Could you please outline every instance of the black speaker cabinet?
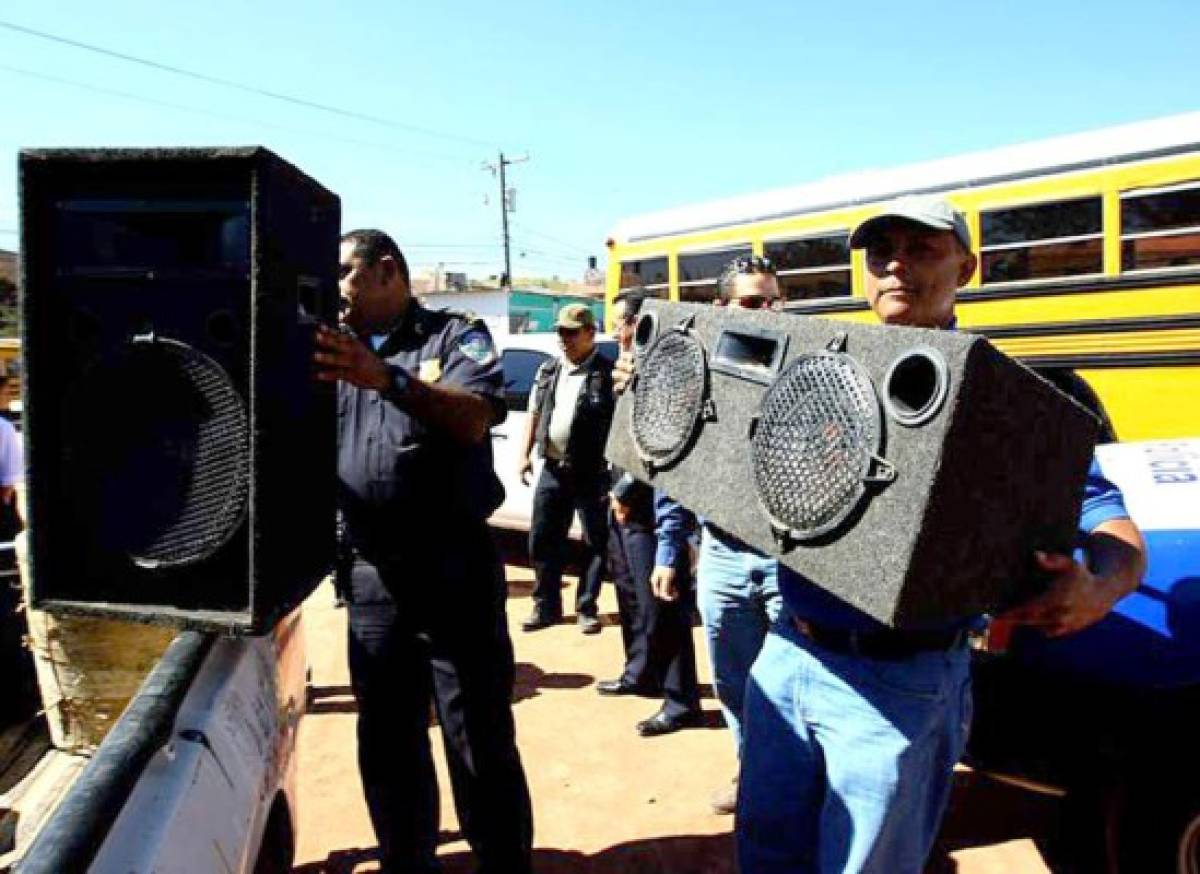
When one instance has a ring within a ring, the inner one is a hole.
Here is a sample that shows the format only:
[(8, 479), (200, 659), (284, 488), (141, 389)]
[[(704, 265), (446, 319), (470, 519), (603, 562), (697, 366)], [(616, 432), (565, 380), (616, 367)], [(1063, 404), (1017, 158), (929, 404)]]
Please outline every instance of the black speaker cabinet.
[(332, 564), (335, 532), (336, 427), (334, 390), (312, 380), (311, 354), (315, 323), (336, 321), (340, 203), (337, 197), (264, 148), (199, 149), (31, 150), (20, 153), (21, 290), (32, 602), (37, 608), (260, 634), (307, 595)]
[(636, 329), (637, 377), (618, 405), (607, 448), (610, 460), (656, 486), (714, 524), (787, 565), (842, 600), (893, 628), (935, 625), (1001, 607), (1029, 590), (1035, 548), (1069, 551), (1075, 540), (1081, 501), (1098, 425), (1095, 417), (1044, 380), (969, 333), (853, 324), (787, 314), (649, 301)]

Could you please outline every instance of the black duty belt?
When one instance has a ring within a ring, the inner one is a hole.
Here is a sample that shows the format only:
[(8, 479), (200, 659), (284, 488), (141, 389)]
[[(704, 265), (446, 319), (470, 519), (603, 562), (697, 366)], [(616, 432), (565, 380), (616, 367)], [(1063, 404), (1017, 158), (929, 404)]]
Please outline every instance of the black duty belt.
[(849, 654), (884, 660), (902, 660), (925, 652), (950, 650), (961, 644), (966, 633), (959, 630), (906, 631), (893, 630), (859, 631), (826, 627), (793, 617), (792, 624), (803, 635), (825, 649), (844, 654)]

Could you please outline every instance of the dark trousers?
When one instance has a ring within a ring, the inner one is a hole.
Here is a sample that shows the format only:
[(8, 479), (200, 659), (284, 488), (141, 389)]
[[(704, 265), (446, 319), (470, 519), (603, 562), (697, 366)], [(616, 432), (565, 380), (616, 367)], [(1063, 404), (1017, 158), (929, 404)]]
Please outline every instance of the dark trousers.
[(621, 525), (611, 522), (609, 543), (609, 569), (615, 583), (626, 661), (622, 677), (624, 682), (651, 690), (661, 689), (664, 696), (663, 711), (671, 716), (699, 710), (699, 700), (692, 628), (692, 617), (695, 605), (695, 588), (686, 569), (681, 569), (677, 577), (680, 598), (672, 602), (660, 600), (653, 595), (649, 580), (655, 563), (656, 538), (650, 527), (639, 525)]
[(367, 803), (379, 844), (383, 872), (390, 874), (438, 872), (435, 855), (439, 824), (439, 797), (429, 739), (430, 700), (436, 705), (458, 816), (463, 832), (486, 874), (524, 874), (531, 870), (532, 818), (530, 798), (516, 744), (511, 706), (514, 660), (504, 609), (506, 587), (487, 528), (481, 528), (444, 544), (426, 539), (413, 547), (423, 554), (371, 563), (359, 560), (352, 571), (349, 610), (349, 664), (358, 710), (359, 765)]
[(530, 560), (535, 574), (535, 585), (532, 595), (535, 611), (544, 616), (557, 617), (562, 615), (561, 581), (567, 555), (568, 533), (573, 514), (578, 513), (584, 541), (585, 559), (576, 596), (576, 612), (583, 616), (596, 616), (605, 558), (607, 539), (607, 480), (599, 473), (581, 473), (548, 459), (539, 477), (534, 494), (529, 545)]

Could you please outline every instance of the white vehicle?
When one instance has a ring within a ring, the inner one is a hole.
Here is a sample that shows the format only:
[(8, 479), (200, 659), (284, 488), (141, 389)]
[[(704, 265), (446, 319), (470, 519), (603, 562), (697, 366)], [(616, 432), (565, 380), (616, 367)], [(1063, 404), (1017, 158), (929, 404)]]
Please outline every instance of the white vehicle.
[[(531, 518), (533, 490), (541, 463), (535, 454), (534, 472), (529, 485), (523, 485), (517, 477), (516, 464), (528, 417), (529, 395), (538, 369), (542, 363), (560, 354), (557, 335), (552, 333), (498, 335), (495, 339), (501, 353), (505, 374), (505, 395), (508, 412), (506, 421), (492, 430), (492, 441), (495, 469), (505, 488), (505, 502), (494, 512), (489, 521), (494, 528), (517, 533), (528, 532)], [(617, 356), (617, 342), (611, 337), (597, 336), (597, 345), (601, 354), (613, 361)], [(569, 536), (576, 540), (582, 538), (578, 520), (574, 518)]]
[(156, 872), (160, 874), (279, 874), (291, 870), (294, 846), (297, 725), (305, 709), (306, 659), (302, 617), (298, 608), (269, 634), (259, 637), (220, 638), (191, 631), (183, 632), (172, 643), (121, 717), (16, 864), (16, 874)]

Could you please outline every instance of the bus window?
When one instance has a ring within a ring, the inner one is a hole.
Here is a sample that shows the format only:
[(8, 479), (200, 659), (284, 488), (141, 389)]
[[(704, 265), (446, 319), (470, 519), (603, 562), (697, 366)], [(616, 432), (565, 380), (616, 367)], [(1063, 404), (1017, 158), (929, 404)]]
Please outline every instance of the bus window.
[(781, 293), (785, 302), (834, 297), (848, 297), (851, 293), (851, 258), (847, 231), (836, 233), (789, 240), (768, 241), (764, 245), (764, 253), (775, 264)]
[(679, 255), (679, 300), (690, 302), (710, 302), (717, 297), (717, 282), (725, 266), (734, 259), (752, 255), (751, 247), (747, 244), (738, 247)]
[(1181, 267), (1200, 264), (1200, 184), (1191, 182), (1184, 185), (1163, 189), (1123, 192), (1121, 196), (1121, 270), (1126, 271)]
[(987, 284), (1102, 273), (1103, 266), (1102, 212), (1100, 196), (987, 211), (981, 213), (981, 231), (982, 283)]
[(620, 261), (620, 273), (619, 288), (642, 286), (650, 296), (666, 298), (669, 290), (668, 258), (664, 256), (632, 261)]

